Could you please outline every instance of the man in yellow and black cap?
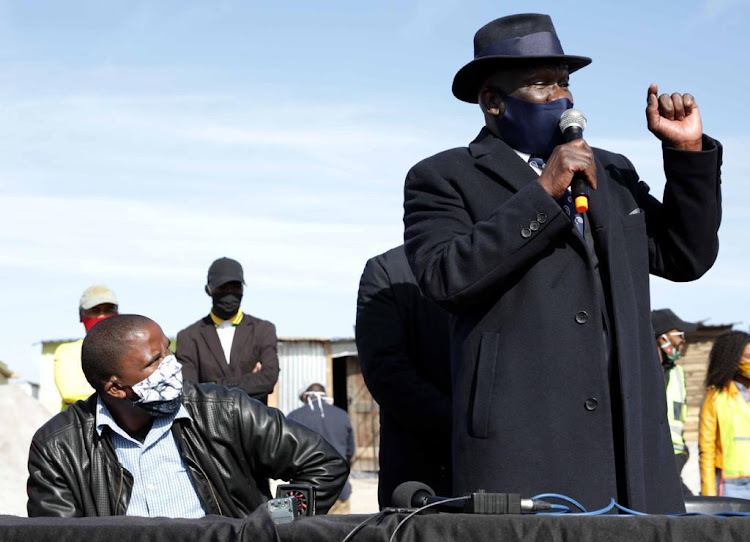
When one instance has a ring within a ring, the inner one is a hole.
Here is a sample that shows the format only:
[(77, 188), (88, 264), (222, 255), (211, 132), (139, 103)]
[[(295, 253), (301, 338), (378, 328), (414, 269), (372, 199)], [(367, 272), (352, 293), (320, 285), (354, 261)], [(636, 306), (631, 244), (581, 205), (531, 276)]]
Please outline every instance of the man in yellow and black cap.
[(251, 396), (267, 404), (267, 396), (272, 392), (278, 377), (277, 337), (274, 324), (242, 312), (240, 306), (244, 291), (244, 276), (242, 267), (238, 261), (224, 257), (213, 262), (209, 268), (205, 292), (213, 300), (210, 314), (178, 333), (177, 337), (176, 356), (183, 366), (183, 377), (201, 382), (209, 382), (242, 389)]

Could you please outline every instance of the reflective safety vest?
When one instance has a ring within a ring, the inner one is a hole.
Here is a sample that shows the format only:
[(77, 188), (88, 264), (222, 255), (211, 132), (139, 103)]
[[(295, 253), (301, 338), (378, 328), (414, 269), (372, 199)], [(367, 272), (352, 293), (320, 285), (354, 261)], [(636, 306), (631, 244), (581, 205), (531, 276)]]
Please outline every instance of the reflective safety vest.
[(735, 393), (729, 393), (726, 389), (716, 396), (716, 413), (722, 447), (723, 459), (722, 478), (750, 477), (750, 405), (732, 381), (729, 386), (735, 386)]
[(62, 399), (62, 411), (70, 405), (79, 400), (84, 400), (94, 393), (83, 372), (81, 362), (81, 356), (83, 339), (73, 342), (63, 343), (58, 346), (54, 354), (54, 379)]
[(670, 371), (666, 390), (667, 400), (667, 414), (673, 446), (676, 454), (686, 452), (686, 445), (683, 434), (685, 420), (687, 415), (686, 394), (686, 382), (683, 368), (676, 364)]

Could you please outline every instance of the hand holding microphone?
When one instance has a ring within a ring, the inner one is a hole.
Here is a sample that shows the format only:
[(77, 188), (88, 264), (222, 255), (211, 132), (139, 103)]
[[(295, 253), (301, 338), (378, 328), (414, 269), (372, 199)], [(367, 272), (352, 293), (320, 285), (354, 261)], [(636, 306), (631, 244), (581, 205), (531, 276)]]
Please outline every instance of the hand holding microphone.
[[(565, 142), (569, 142), (583, 138), (583, 132), (586, 126), (586, 119), (581, 111), (574, 109), (568, 109), (562, 113), (559, 123), (560, 130), (562, 131)], [(576, 211), (579, 213), (587, 212), (589, 206), (588, 201), (589, 193), (587, 181), (580, 172), (574, 172), (570, 186)]]
[[(540, 185), (555, 199), (560, 199), (570, 185), (574, 199), (586, 195), (589, 188), (596, 189), (597, 185), (595, 162), (593, 152), (586, 142), (581, 137), (586, 124), (585, 118), (579, 110), (571, 109), (562, 113), (559, 125), (565, 139), (566, 143), (557, 146), (548, 159), (539, 179)], [(575, 201), (578, 212), (584, 212), (588, 208), (580, 210), (579, 201)], [(580, 200), (581, 204), (588, 203)]]

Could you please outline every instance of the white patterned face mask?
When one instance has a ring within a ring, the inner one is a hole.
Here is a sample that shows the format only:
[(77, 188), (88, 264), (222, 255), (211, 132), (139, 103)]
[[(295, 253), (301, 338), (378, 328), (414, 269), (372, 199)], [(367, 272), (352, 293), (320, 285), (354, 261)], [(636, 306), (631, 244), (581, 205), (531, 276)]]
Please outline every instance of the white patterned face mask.
[(182, 366), (173, 354), (164, 358), (154, 372), (146, 379), (132, 386), (132, 390), (140, 399), (132, 403), (153, 416), (166, 416), (174, 414), (179, 408), (181, 404), (183, 387)]

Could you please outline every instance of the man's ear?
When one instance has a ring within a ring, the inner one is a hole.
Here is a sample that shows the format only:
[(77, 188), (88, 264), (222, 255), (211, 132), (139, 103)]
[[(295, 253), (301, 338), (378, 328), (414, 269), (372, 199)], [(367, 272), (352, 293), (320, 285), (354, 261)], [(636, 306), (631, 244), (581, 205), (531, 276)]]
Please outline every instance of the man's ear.
[(484, 87), (479, 94), (479, 102), (482, 109), (485, 114), (501, 117), (504, 113), (505, 105), (500, 92), (499, 89), (492, 87)]
[(125, 399), (127, 395), (125, 388), (118, 380), (113, 374), (104, 385), (103, 390), (104, 394), (108, 395), (114, 398), (121, 399)]
[(211, 297), (212, 295), (212, 290), (211, 288), (207, 283), (204, 288), (205, 291), (208, 296)]

